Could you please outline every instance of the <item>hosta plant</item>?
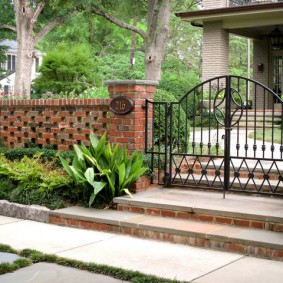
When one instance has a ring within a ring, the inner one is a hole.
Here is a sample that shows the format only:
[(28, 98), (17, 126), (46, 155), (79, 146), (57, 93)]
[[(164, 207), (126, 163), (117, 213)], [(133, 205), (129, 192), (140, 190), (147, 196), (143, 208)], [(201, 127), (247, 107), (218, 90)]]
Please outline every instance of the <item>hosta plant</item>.
[(82, 194), (83, 201), (88, 203), (91, 207), (96, 200), (105, 204), (106, 205), (110, 205), (114, 197), (126, 194), (131, 195), (130, 190), (130, 186), (142, 175), (147, 172), (148, 169), (143, 167), (143, 162), (142, 155), (137, 152), (135, 152), (129, 157), (127, 150), (122, 148), (117, 145), (113, 147), (106, 139), (105, 133), (100, 139), (91, 132), (90, 137), (90, 145), (88, 149), (84, 144), (80, 145), (74, 145), (75, 156), (70, 166), (64, 158), (60, 157), (62, 164), (66, 170), (80, 189)]

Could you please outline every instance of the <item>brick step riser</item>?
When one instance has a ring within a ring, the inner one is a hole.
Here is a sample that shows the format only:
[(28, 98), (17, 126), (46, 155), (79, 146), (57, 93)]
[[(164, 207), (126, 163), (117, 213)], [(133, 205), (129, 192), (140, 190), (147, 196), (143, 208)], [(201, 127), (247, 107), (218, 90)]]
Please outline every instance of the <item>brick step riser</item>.
[(245, 227), (265, 230), (277, 232), (283, 232), (283, 223), (278, 223), (274, 222), (257, 220), (244, 218), (234, 217), (229, 216), (225, 217), (220, 215), (213, 215), (208, 213), (206, 214), (202, 214), (194, 212), (187, 212), (183, 211), (171, 210), (161, 208), (147, 207), (137, 206), (121, 204), (117, 204), (117, 211), (126, 211), (134, 213), (155, 216), (169, 217), (178, 219), (187, 220), (191, 220), (203, 222), (207, 222), (217, 224), (221, 224), (238, 227)]
[(250, 241), (247, 243), (232, 242), (231, 240), (225, 241), (220, 238), (214, 238), (206, 237), (206, 235), (193, 235), (193, 233), (186, 235), (180, 235), (172, 233), (150, 230), (138, 229), (140, 228), (124, 227), (115, 225), (78, 220), (71, 219), (52, 216), (49, 219), (49, 223), (58, 225), (84, 229), (112, 232), (119, 233), (142, 238), (158, 240), (180, 244), (225, 251), (230, 252), (234, 252), (247, 255), (283, 261), (283, 249), (266, 247), (262, 246), (255, 242)]

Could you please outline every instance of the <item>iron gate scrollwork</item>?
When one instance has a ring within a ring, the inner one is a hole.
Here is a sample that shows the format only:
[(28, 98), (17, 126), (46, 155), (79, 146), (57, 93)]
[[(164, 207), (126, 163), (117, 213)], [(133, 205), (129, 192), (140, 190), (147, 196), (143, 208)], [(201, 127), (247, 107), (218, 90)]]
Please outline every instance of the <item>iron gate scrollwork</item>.
[[(155, 181), (166, 186), (185, 187), (200, 189), (220, 190), (234, 192), (252, 193), (283, 196), (283, 101), (270, 89), (260, 83), (250, 79), (238, 76), (221, 76), (206, 81), (194, 87), (177, 102), (160, 102), (146, 101), (146, 153), (150, 158), (151, 169), (155, 172)], [(275, 105), (273, 101), (279, 101)]]

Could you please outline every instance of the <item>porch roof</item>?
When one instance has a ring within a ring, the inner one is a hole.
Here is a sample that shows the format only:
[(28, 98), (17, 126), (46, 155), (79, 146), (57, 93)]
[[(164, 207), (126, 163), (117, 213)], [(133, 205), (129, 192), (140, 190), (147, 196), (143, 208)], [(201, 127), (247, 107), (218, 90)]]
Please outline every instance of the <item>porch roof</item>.
[(259, 39), (268, 34), (270, 34), (276, 24), (282, 31), (283, 27), (283, 2), (279, 3), (273, 3), (231, 7), (213, 9), (209, 9), (187, 12), (176, 13), (176, 16), (181, 18), (181, 20), (189, 22), (194, 26), (202, 27), (205, 22), (216, 21), (222, 21), (222, 28), (232, 33), (252, 38)]

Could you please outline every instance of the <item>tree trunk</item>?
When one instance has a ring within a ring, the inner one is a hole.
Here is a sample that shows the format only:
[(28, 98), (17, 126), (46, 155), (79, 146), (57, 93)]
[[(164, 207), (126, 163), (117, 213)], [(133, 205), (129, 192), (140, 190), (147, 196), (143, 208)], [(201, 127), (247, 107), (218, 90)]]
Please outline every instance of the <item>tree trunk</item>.
[(17, 44), (18, 42), (17, 51), (16, 65), (15, 84), (14, 94), (28, 99), (30, 98), (31, 82), (31, 78), (34, 50), (33, 25), (31, 14), (30, 7), (26, 7), (25, 1), (15, 1), (15, 6), (14, 6), (17, 25)]
[(169, 32), (170, 5), (170, 0), (159, 0), (155, 1), (153, 0), (149, 0), (148, 9), (148, 28), (147, 35), (144, 42), (145, 46), (145, 76), (147, 80), (152, 80), (159, 81), (161, 77), (161, 65), (163, 57), (165, 46), (166, 46)]
[(31, 73), (32, 75), (33, 55), (34, 45), (32, 44), (33, 40), (31, 37), (29, 40), (29, 36), (23, 33), (17, 38), (18, 46), (16, 62), (15, 87), (15, 95), (18, 95), (26, 99), (30, 99), (31, 85), (32, 78)]

